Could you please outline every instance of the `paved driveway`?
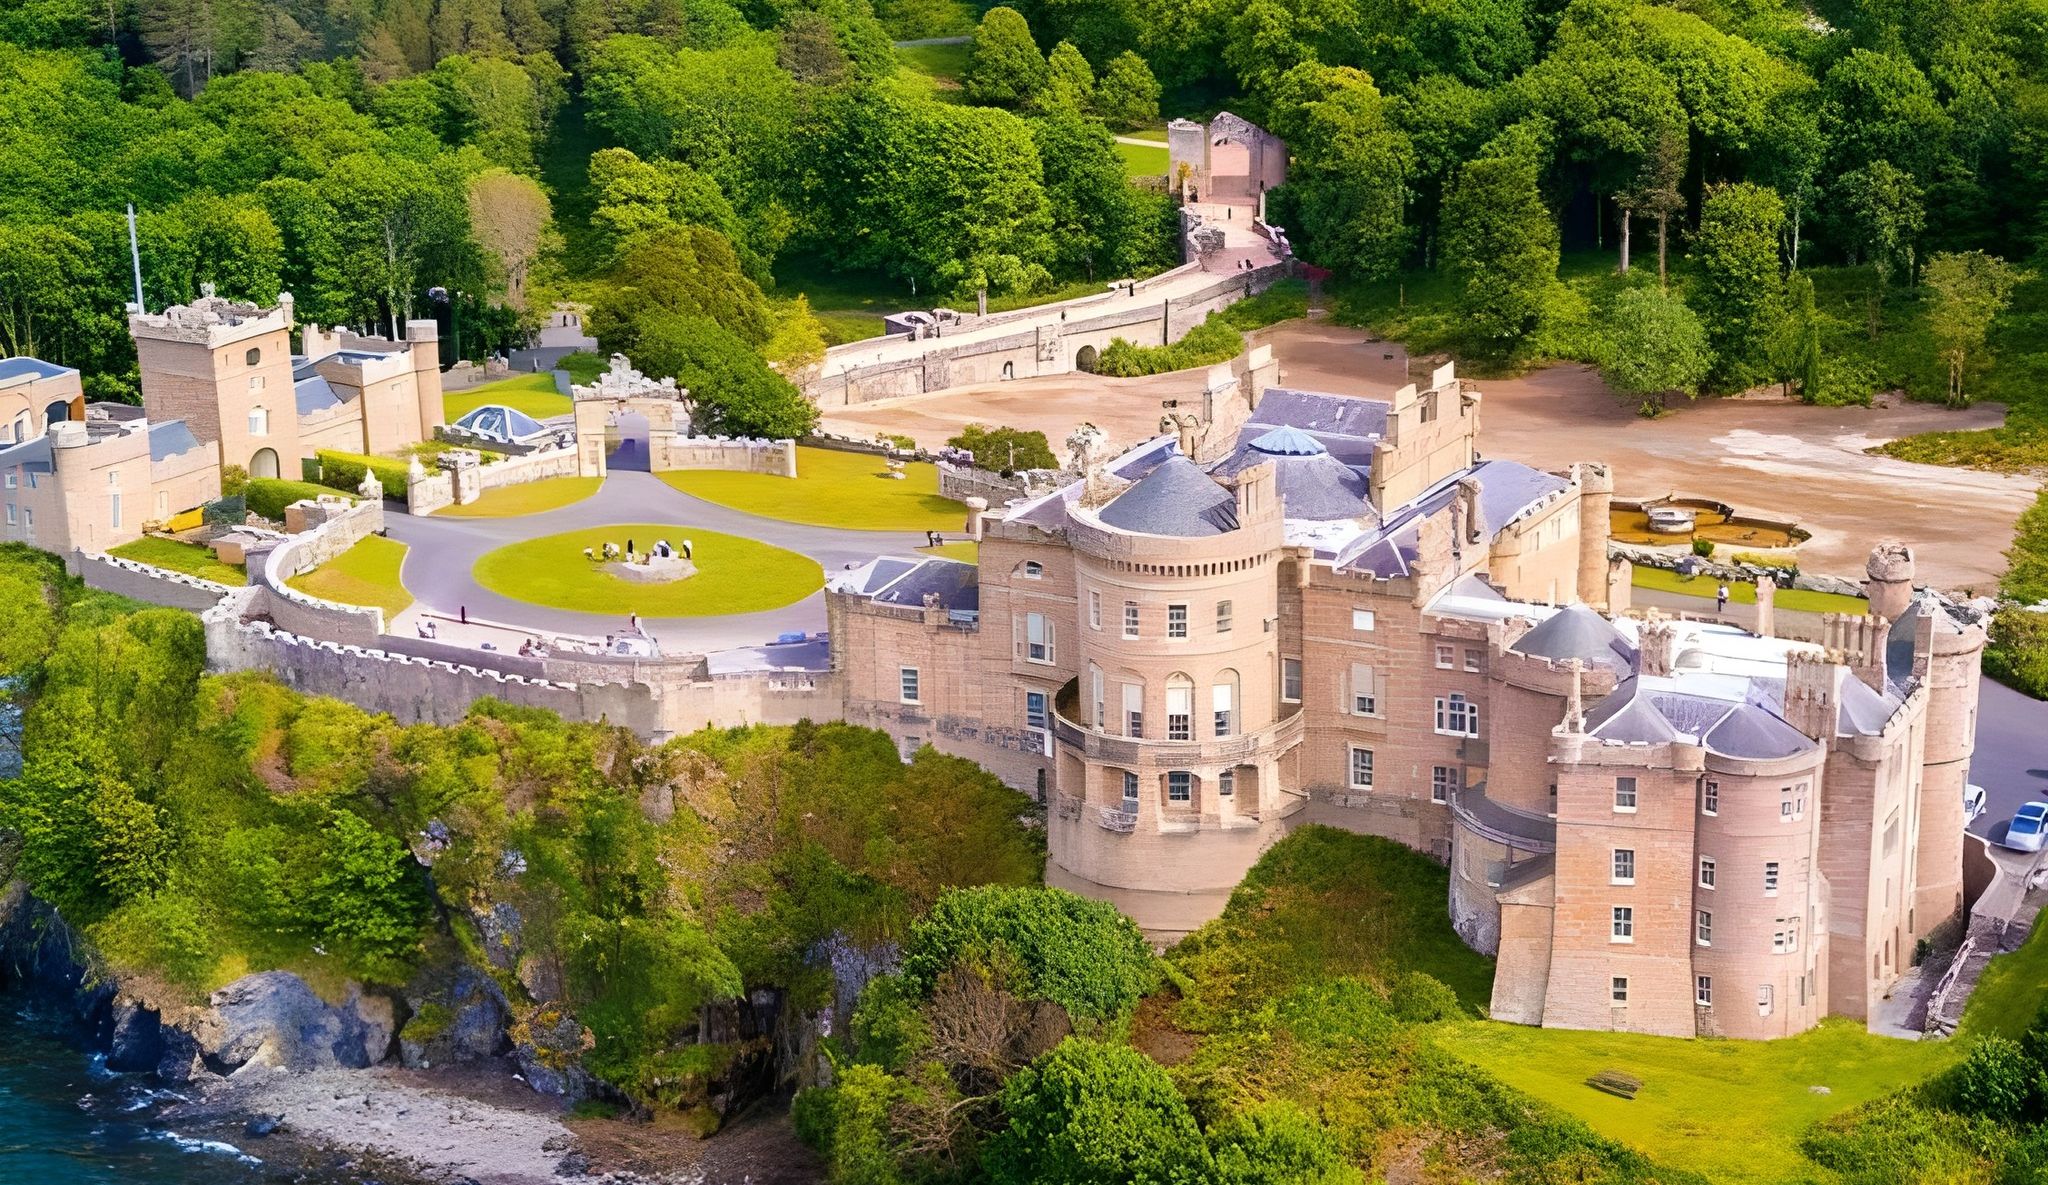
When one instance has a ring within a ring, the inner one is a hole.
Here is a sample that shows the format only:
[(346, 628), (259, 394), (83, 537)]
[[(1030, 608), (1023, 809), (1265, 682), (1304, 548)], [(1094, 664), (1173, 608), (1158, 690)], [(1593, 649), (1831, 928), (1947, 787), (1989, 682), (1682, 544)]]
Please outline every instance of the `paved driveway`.
[(1970, 832), (1997, 840), (2002, 837), (2007, 823), (2022, 804), (2033, 799), (2048, 799), (2048, 703), (2034, 700), (1986, 677), (1981, 684), (1975, 748), (1971, 761), (1969, 780), (1987, 791), (1987, 808), (1969, 827)]
[[(613, 472), (593, 496), (575, 504), (539, 514), (502, 518), (412, 516), (399, 512), (387, 514), (389, 535), (409, 546), (400, 577), (422, 608), (440, 615), (469, 617), (544, 633), (599, 638), (621, 631), (627, 622), (617, 613), (584, 613), (524, 603), (487, 590), (475, 581), (471, 572), (478, 559), (495, 548), (543, 536), (611, 524), (676, 523), (675, 543), (692, 527), (754, 539), (817, 559), (828, 575), (884, 554), (910, 554), (926, 542), (922, 532), (863, 531), (805, 525), (764, 518), (686, 495), (645, 472)], [(787, 632), (824, 630), (826, 618), (823, 593), (819, 592), (784, 608), (716, 617), (643, 618), (642, 625), (671, 654), (705, 652), (759, 644)]]

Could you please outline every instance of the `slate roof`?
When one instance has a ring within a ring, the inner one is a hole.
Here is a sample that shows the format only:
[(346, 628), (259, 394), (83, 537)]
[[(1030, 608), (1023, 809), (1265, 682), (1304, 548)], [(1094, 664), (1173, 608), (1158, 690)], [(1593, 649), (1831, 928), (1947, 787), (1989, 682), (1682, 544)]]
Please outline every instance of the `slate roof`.
[(324, 377), (312, 372), (304, 372), (303, 377), (298, 377), (302, 372), (295, 372), (294, 393), (296, 412), (301, 416), (319, 412), (339, 406), (343, 401), (341, 396)]
[(478, 407), (459, 418), (452, 426), (488, 439), (509, 442), (520, 442), (530, 437), (544, 434), (549, 430), (532, 417), (511, 407), (497, 404), (486, 404)]
[(47, 435), (43, 435), (26, 442), (16, 444), (0, 450), (0, 468), (21, 466), (29, 470), (45, 474), (53, 472), (51, 444)]
[(52, 378), (68, 372), (72, 369), (27, 356), (0, 357), (0, 382), (25, 377), (40, 379)]
[(1887, 694), (1882, 695), (1853, 675), (1841, 679), (1838, 700), (1837, 733), (1843, 736), (1879, 736), (1901, 705), (1897, 697)]
[(1755, 759), (1774, 759), (1788, 757), (1813, 748), (1814, 743), (1787, 722), (1759, 706), (1744, 703), (1733, 707), (1703, 738), (1708, 750), (1729, 757)]
[[(1419, 522), (1443, 510), (1457, 495), (1457, 481), (1445, 481), (1392, 513), (1383, 534), (1362, 538), (1337, 557), (1335, 566), (1340, 570), (1367, 572), (1382, 578), (1406, 576), (1418, 551)], [(1543, 500), (1566, 488), (1566, 480), (1515, 461), (1488, 460), (1474, 467), (1468, 474), (1479, 486), (1477, 530), (1490, 538)]]
[(1509, 648), (1527, 656), (1560, 661), (1578, 659), (1609, 670), (1624, 671), (1632, 669), (1636, 651), (1616, 627), (1598, 612), (1580, 602), (1564, 607), (1515, 641)]
[(799, 642), (775, 643), (711, 653), (706, 655), (707, 672), (713, 676), (750, 672), (798, 670), (821, 672), (830, 669), (829, 640), (822, 635)]
[(1719, 690), (1738, 687), (1745, 696), (1755, 690), (1746, 680), (1728, 684), (1711, 679), (1633, 676), (1618, 683), (1615, 690), (1586, 713), (1586, 734), (1610, 743), (1629, 744), (1697, 743), (1722, 756), (1759, 760), (1778, 759), (1811, 750), (1815, 743), (1763, 704), (1719, 695), (1698, 694), (1687, 688), (1688, 682)]
[(1135, 533), (1184, 538), (1213, 536), (1237, 529), (1235, 495), (1219, 485), (1191, 461), (1177, 452), (1116, 497), (1098, 516), (1107, 525)]
[(932, 557), (919, 562), (875, 593), (872, 597), (876, 602), (921, 607), (927, 594), (937, 594), (940, 606), (952, 612), (978, 611), (978, 569), (976, 565), (939, 557)]
[(1284, 516), (1289, 519), (1317, 521), (1365, 519), (1376, 525), (1380, 519), (1369, 501), (1369, 484), (1364, 473), (1334, 458), (1320, 441), (1303, 431), (1285, 426), (1270, 430), (1237, 447), (1232, 454), (1210, 468), (1212, 476), (1231, 477), (1262, 463), (1274, 466), (1276, 491), (1282, 500)]
[(1350, 465), (1370, 465), (1374, 445), (1382, 438), (1391, 409), (1390, 402), (1280, 388), (1268, 388), (1240, 433), (1239, 444), (1246, 444), (1277, 426), (1287, 426), (1318, 439), (1333, 456)]
[(199, 443), (184, 420), (178, 419), (151, 424), (148, 430), (151, 458), (152, 462), (162, 462), (172, 457), (184, 454), (200, 447)]

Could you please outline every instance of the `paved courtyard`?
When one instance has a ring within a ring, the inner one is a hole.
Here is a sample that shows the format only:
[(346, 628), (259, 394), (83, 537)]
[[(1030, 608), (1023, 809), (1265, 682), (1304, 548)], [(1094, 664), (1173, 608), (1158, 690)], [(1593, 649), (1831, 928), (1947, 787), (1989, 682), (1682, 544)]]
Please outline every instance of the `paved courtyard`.
[[(1989, 590), (2000, 572), (2018, 514), (2031, 504), (2040, 483), (2029, 477), (1914, 464), (1865, 455), (1864, 447), (1926, 430), (1990, 427), (2003, 421), (2003, 408), (1987, 404), (1960, 411), (1915, 402), (1880, 408), (1824, 408), (1771, 400), (1709, 399), (1677, 408), (1657, 420), (1642, 419), (1586, 366), (1556, 366), (1515, 378), (1476, 381), (1485, 396), (1480, 442), (1489, 455), (1555, 469), (1578, 459), (1610, 462), (1623, 496), (1677, 493), (1716, 498), (1748, 512), (1796, 520), (1815, 535), (1800, 551), (1810, 571), (1859, 576), (1871, 541), (1897, 537), (1916, 544), (1920, 578), (1945, 587)], [(1091, 422), (1126, 444), (1157, 433), (1162, 400), (1189, 394), (1192, 378), (1186, 373), (1120, 381), (1078, 374), (984, 385), (833, 411), (826, 416), (827, 429), (852, 434), (901, 433), (933, 448), (971, 421), (1043, 430), (1056, 447), (1079, 422)], [(1324, 321), (1293, 321), (1256, 335), (1273, 346), (1287, 386), (1364, 396), (1382, 396), (1407, 380), (1408, 359), (1403, 348)]]

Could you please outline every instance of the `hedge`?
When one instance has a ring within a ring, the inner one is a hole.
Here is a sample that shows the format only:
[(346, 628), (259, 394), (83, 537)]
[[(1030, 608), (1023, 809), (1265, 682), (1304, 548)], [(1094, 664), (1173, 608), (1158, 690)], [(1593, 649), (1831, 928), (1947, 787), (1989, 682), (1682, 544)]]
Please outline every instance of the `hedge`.
[(317, 450), (316, 455), (321, 473), (321, 484), (353, 494), (360, 488), (366, 471), (375, 473), (379, 479), (386, 498), (406, 498), (411, 463), (395, 459), (323, 450)]
[(284, 517), (284, 508), (295, 502), (333, 494), (335, 490), (326, 486), (307, 482), (270, 478), (258, 478), (247, 481), (242, 495), (248, 511), (274, 522), (281, 522)]

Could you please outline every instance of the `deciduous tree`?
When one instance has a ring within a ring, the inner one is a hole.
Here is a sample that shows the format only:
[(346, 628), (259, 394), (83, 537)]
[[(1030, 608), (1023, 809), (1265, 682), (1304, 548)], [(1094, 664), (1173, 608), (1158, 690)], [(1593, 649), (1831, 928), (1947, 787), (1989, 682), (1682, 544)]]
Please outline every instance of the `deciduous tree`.
[(1964, 379), (1973, 359), (1982, 351), (1992, 322), (2004, 309), (2023, 274), (2009, 263), (1982, 252), (1938, 253), (1929, 258), (1922, 280), (1935, 296), (1928, 322), (1948, 374), (1948, 402), (1958, 407), (1969, 402)]
[(1748, 183), (1719, 185), (1709, 190), (1702, 205), (1701, 222), (1690, 253), (1699, 270), (1699, 282), (1694, 291), (1694, 302), (1704, 322), (1716, 359), (1714, 377), (1721, 385), (1741, 389), (1764, 379), (1769, 331), (1783, 309), (1783, 288), (1779, 269), (1778, 238), (1784, 219), (1783, 204), (1772, 190)]
[(1046, 83), (1047, 65), (1023, 16), (1011, 7), (997, 6), (986, 11), (974, 34), (961, 80), (968, 97), (975, 102), (1016, 107), (1032, 102)]

